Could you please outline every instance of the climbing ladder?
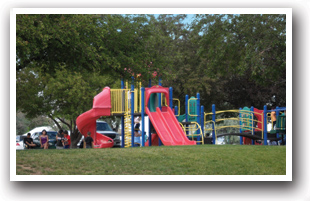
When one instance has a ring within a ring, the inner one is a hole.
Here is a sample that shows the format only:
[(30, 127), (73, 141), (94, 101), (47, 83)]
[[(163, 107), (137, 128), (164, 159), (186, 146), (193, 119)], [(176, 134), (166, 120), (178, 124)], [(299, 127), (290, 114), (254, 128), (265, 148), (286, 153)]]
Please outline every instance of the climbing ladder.
[[(111, 113), (114, 114), (119, 114), (124, 115), (124, 128), (121, 129), (124, 129), (124, 146), (127, 147), (131, 147), (131, 131), (132, 133), (131, 126), (131, 91), (128, 89), (111, 89), (111, 106), (112, 104)], [(137, 112), (138, 104), (136, 103), (138, 99), (136, 93), (137, 95), (137, 91), (135, 91), (135, 112)]]
[(131, 147), (131, 117), (130, 113), (125, 113), (124, 116), (124, 127), (125, 125), (124, 132), (124, 146), (127, 147)]

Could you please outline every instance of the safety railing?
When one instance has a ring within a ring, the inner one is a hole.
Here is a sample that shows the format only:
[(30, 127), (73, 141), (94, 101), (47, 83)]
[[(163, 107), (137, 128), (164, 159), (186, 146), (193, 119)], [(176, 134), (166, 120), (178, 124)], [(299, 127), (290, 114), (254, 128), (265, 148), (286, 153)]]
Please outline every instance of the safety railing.
[(168, 106), (167, 101), (164, 94), (162, 92), (161, 94), (161, 106), (167, 106), (167, 104)]
[(138, 92), (141, 90), (135, 89), (134, 90), (134, 113), (142, 112), (141, 111), (141, 106), (140, 108), (141, 98), (141, 93)]
[[(191, 140), (195, 140), (194, 138), (196, 137), (196, 141), (202, 143), (203, 145), (204, 143), (204, 138), (200, 125), (196, 122), (189, 122), (192, 124), (188, 124), (185, 128), (181, 122), (179, 122), (184, 132), (185, 134), (186, 132), (187, 137), (191, 138)], [(198, 141), (197, 141), (197, 137), (199, 136), (201, 137), (200, 139), (202, 140)]]
[[(209, 130), (210, 132), (211, 130), (211, 134), (212, 132), (214, 130), (215, 134), (215, 138), (216, 142), (215, 143), (217, 142), (217, 134), (216, 129), (214, 129), (213, 128), (213, 127), (215, 128), (215, 123), (214, 121), (210, 120), (208, 121), (204, 121), (204, 136), (205, 138)], [(208, 126), (209, 122), (210, 124), (211, 122), (211, 128), (209, 128), (210, 126)]]
[[(216, 122), (212, 121), (216, 138), (217, 138), (217, 130), (218, 130), (226, 128), (234, 128), (242, 130), (247, 130), (251, 131), (252, 134), (254, 134), (254, 131), (260, 131), (262, 140), (264, 136), (263, 132), (263, 113), (256, 112), (247, 110), (225, 110), (223, 111), (218, 111), (214, 114), (216, 115), (224, 113), (237, 113), (239, 117), (221, 118), (215, 119), (215, 121)], [(225, 125), (220, 126), (215, 124), (222, 121), (235, 121), (236, 123), (237, 124)], [(204, 118), (204, 124), (205, 126), (207, 122), (211, 122), (210, 121), (206, 121), (208, 115), (213, 115), (213, 113), (205, 113)], [(255, 115), (260, 117), (261, 120), (262, 118), (262, 122), (254, 118)], [(209, 130), (213, 131), (213, 127), (211, 130), (211, 128), (209, 129), (205, 129), (205, 132)], [(255, 126), (255, 125), (259, 125), (257, 124), (261, 124), (261, 128)]]
[[(127, 89), (112, 89), (110, 90), (111, 96), (111, 106), (112, 106), (111, 110), (111, 114), (117, 114), (117, 113), (121, 114), (131, 111), (131, 90)], [(134, 112), (136, 113), (141, 112), (141, 106), (140, 108), (141, 99), (141, 95), (139, 98), (138, 91), (140, 90), (136, 89), (134, 91)]]
[(130, 90), (128, 89), (112, 89), (110, 90), (111, 96), (111, 106), (112, 106), (111, 110), (111, 114), (118, 113), (125, 113), (129, 110), (130, 112), (131, 100), (130, 102), (131, 97)]

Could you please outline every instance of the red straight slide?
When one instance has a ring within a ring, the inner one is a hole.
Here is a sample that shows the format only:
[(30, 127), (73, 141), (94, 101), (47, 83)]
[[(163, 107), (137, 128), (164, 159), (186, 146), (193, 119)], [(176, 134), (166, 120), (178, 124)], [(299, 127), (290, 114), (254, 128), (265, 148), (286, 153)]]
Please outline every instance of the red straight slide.
[(94, 97), (93, 102), (93, 108), (90, 110), (78, 116), (76, 122), (78, 128), (81, 133), (84, 137), (85, 139), (87, 136), (87, 132), (90, 131), (91, 133), (91, 137), (93, 138), (94, 142), (94, 147), (97, 148), (108, 148), (113, 147), (114, 141), (110, 138), (104, 135), (100, 134), (96, 132), (96, 120), (102, 116), (110, 116), (111, 104), (110, 92), (110, 88), (109, 87), (105, 87), (102, 91)]
[(187, 137), (180, 125), (171, 108), (163, 106), (161, 111), (157, 106), (156, 111), (157, 112), (150, 112), (150, 111), (146, 106), (146, 113), (149, 117), (155, 129), (163, 144), (167, 146), (182, 145), (196, 145), (196, 141), (190, 141)]

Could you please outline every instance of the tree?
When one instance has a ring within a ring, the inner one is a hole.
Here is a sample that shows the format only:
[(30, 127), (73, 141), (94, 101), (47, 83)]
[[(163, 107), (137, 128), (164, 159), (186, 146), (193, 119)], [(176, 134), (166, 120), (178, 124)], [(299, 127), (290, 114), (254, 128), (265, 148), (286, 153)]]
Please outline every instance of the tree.
[(83, 74), (75, 72), (69, 72), (64, 66), (63, 69), (57, 70), (53, 76), (47, 74), (43, 75), (39, 72), (29, 71), (28, 73), (23, 70), (18, 73), (17, 88), (17, 109), (21, 109), (28, 117), (33, 118), (43, 114), (49, 117), (59, 128), (63, 128), (60, 124), (60, 122), (67, 126), (67, 127), (71, 132), (72, 145), (78, 142), (81, 136), (79, 134), (75, 122), (78, 115), (88, 110), (92, 107), (92, 103), (93, 97), (101, 91), (104, 86), (108, 85), (112, 86), (115, 81), (108, 75), (102, 76), (95, 73), (89, 73)]
[(259, 108), (268, 102), (271, 96), (276, 95), (279, 106), (285, 106), (286, 71), (285, 50), (286, 46), (285, 15), (198, 15), (195, 21), (190, 25), (183, 22), (187, 15), (161, 15), (157, 18), (152, 15), (17, 15), (16, 34), (16, 64), (17, 108), (29, 118), (45, 115), (52, 119), (55, 124), (61, 127), (60, 122), (67, 126), (71, 133), (72, 144), (78, 141), (80, 136), (75, 125), (76, 116), (92, 108), (92, 98), (106, 86), (120, 88), (120, 78), (129, 80), (132, 76), (139, 77), (145, 87), (151, 77), (156, 84), (160, 76), (163, 80), (163, 86), (174, 86), (174, 97), (179, 97), (182, 106), (185, 106), (184, 99), (185, 94), (194, 95), (199, 92), (201, 96), (201, 102), (207, 112), (214, 102), (218, 109), (229, 109), (252, 105)]
[(200, 63), (197, 69), (199, 73), (215, 79), (221, 90), (219, 95), (223, 97), (219, 105), (225, 104), (230, 106), (239, 107), (251, 104), (251, 105), (262, 108), (274, 93), (280, 99), (279, 104), (285, 105), (286, 69), (286, 24), (285, 15), (199, 15), (194, 26), (195, 32), (201, 35), (199, 42), (198, 40), (199, 48), (197, 52), (200, 57)]
[[(53, 123), (51, 119), (46, 116), (37, 116), (36, 118), (32, 118), (30, 119), (26, 118), (25, 114), (19, 111), (17, 111), (16, 116), (16, 135), (20, 135), (24, 134), (32, 129), (36, 127), (47, 126), (51, 126), (53, 129)], [(56, 129), (55, 127), (54, 129)]]
[(26, 114), (30, 118), (34, 118), (41, 115), (45, 115), (49, 117), (61, 128), (60, 122), (66, 125), (71, 132), (72, 143), (74, 146), (80, 137), (75, 126), (75, 121), (77, 116), (91, 107), (93, 96), (101, 91), (103, 87), (114, 83), (108, 76), (104, 74), (99, 63), (102, 59), (106, 58), (102, 52), (105, 49), (100, 46), (99, 40), (103, 37), (104, 29), (98, 29), (97, 20), (98, 17), (89, 15), (17, 15), (17, 54), (16, 58), (17, 80), (17, 108)]
[[(72, 145), (74, 146), (80, 137), (75, 125), (76, 117), (80, 114), (91, 108), (93, 96), (100, 92), (104, 86), (115, 86), (123, 78), (129, 78), (134, 73), (140, 73), (144, 77), (149, 76), (150, 70), (145, 66), (153, 60), (150, 54), (151, 50), (147, 49), (147, 42), (151, 34), (148, 18), (142, 15), (31, 15), (17, 15), (16, 35), (17, 41), (16, 69), (17, 77), (17, 107), (30, 118), (42, 115), (48, 116), (60, 127), (59, 121), (66, 125), (71, 132)], [(158, 72), (162, 68), (157, 66)]]
[(17, 112), (16, 115), (16, 135), (21, 135), (27, 132), (28, 130), (29, 132), (28, 123), (29, 125), (29, 120), (26, 119), (24, 114), (20, 112)]

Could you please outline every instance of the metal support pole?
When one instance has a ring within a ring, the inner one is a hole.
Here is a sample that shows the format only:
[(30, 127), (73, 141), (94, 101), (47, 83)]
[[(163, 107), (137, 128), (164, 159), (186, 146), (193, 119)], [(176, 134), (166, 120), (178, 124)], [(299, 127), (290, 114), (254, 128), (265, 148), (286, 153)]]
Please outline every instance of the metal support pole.
[(204, 133), (204, 122), (205, 124), (204, 119), (204, 106), (201, 106), (201, 124), (200, 124), (202, 132), (202, 137), (203, 139), (201, 140), (204, 140), (204, 136), (205, 138)]
[[(185, 121), (188, 122), (188, 99), (189, 99), (187, 94), (185, 97)], [(186, 129), (186, 135), (190, 134), (189, 133), (188, 130), (188, 124), (185, 125)]]
[[(158, 106), (160, 109), (161, 111), (161, 105), (162, 107), (161, 102), (161, 93), (156, 94), (158, 95)], [(160, 138), (158, 138), (159, 140), (159, 146), (163, 145), (162, 144), (162, 140), (161, 142)], [(162, 86), (161, 80), (162, 81), (160, 77), (159, 80), (159, 86)]]
[(174, 110), (175, 108), (175, 115), (178, 115), (178, 106), (175, 106)]
[[(279, 112), (279, 108), (277, 105), (276, 110), (276, 124), (277, 126), (277, 122), (279, 118), (278, 118), (280, 111)], [(279, 134), (278, 131), (276, 134), (276, 138), (279, 138)]]
[[(152, 136), (151, 135), (151, 122), (149, 117), (148, 123), (149, 127), (148, 125), (149, 140), (149, 145), (150, 147), (152, 143), (151, 140)], [(151, 79), (149, 79), (149, 83), (148, 87), (151, 88), (152, 87), (151, 83)], [(149, 106), (150, 102), (150, 100), (149, 100), (146, 106), (147, 108)]]
[[(197, 93), (197, 101), (196, 108), (197, 118), (197, 122), (201, 127), (201, 120), (200, 115), (201, 117), (200, 110), (200, 95), (201, 94)], [(197, 136), (197, 140), (198, 143), (196, 144), (200, 144), (200, 142), (198, 142), (199, 141), (201, 140), (200, 137), (201, 139), (200, 135)], [(200, 130), (197, 130), (197, 134), (201, 134), (200, 133)]]
[(169, 87), (169, 105), (172, 110), (173, 108), (173, 88), (171, 87)]
[(142, 147), (146, 146), (145, 145), (145, 137), (144, 133), (145, 129), (145, 119), (144, 121), (145, 113), (145, 106), (144, 108), (145, 103), (144, 105), (145, 100), (144, 96), (145, 92), (145, 88), (143, 87), (141, 87), (141, 108), (142, 106), (141, 110), (142, 126)]
[[(251, 123), (252, 121), (251, 132), (253, 136), (254, 134), (255, 129), (254, 126), (254, 108), (252, 105), (250, 111), (251, 109)], [(255, 142), (253, 138), (251, 141), (252, 145), (256, 144), (253, 142)]]
[[(239, 108), (239, 118), (240, 122), (239, 120), (240, 128), (239, 130), (241, 134), (242, 132), (242, 110), (241, 112), (242, 108)], [(240, 136), (240, 145), (243, 145), (243, 138), (244, 137)]]
[(131, 136), (132, 148), (134, 145), (134, 77), (132, 77), (131, 92), (131, 130), (132, 134)]
[(264, 117), (264, 121), (263, 119), (264, 123), (264, 132), (263, 130), (264, 136), (264, 145), (267, 145), (267, 107), (268, 106), (264, 105), (264, 115), (263, 113)]
[(212, 133), (213, 144), (217, 143), (216, 142), (215, 133), (215, 128), (216, 114), (216, 109), (215, 104), (212, 104), (212, 114), (213, 112), (212, 116), (212, 120), (214, 123), (212, 125), (212, 130), (213, 128)]
[[(121, 143), (121, 147), (124, 148), (125, 138), (125, 128), (124, 117), (124, 113), (121, 117), (121, 128), (122, 126), (121, 135), (122, 139)], [(122, 103), (125, 103), (125, 93), (123, 90), (122, 95)], [(121, 79), (121, 89), (124, 89), (124, 81), (125, 80)], [(125, 104), (122, 107), (123, 110), (125, 108)]]
[[(160, 111), (162, 106), (161, 103), (161, 93), (157, 93), (158, 97), (158, 106), (160, 109)], [(162, 86), (161, 79), (160, 77), (159, 80), (159, 84), (157, 85)]]

